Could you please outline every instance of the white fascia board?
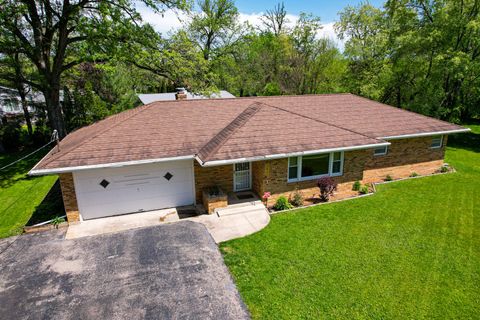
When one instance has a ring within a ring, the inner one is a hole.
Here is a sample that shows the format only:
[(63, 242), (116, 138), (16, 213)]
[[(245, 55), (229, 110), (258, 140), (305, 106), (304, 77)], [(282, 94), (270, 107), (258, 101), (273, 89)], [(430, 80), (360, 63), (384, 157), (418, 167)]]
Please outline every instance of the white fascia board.
[(389, 140), (400, 139), (411, 138), (422, 137), (440, 135), (469, 132), (472, 131), (468, 128), (463, 128), (461, 129), (450, 130), (440, 131), (431, 132), (419, 133), (409, 134), (393, 136), (380, 137), (377, 139)]
[(184, 160), (194, 159), (194, 155), (189, 155), (187, 156), (183, 156), (166, 158), (162, 158), (142, 160), (138, 160), (122, 162), (104, 164), (80, 166), (59, 168), (49, 169), (33, 169), (27, 174), (33, 176), (40, 175), (57, 174), (71, 172), (87, 170), (106, 168), (117, 168), (126, 166), (156, 163)]
[(277, 154), (245, 158), (241, 158), (226, 160), (216, 160), (212, 161), (204, 162), (196, 156), (196, 160), (204, 167), (233, 164), (237, 163), (246, 162), (277, 159), (297, 156), (317, 154), (334, 152), (345, 151), (350, 151), (357, 150), (374, 148), (391, 145), (391, 143), (387, 142), (382, 142), (380, 143), (372, 144), (355, 146), (347, 147), (343, 147), (324, 149), (315, 150), (298, 152), (290, 153)]

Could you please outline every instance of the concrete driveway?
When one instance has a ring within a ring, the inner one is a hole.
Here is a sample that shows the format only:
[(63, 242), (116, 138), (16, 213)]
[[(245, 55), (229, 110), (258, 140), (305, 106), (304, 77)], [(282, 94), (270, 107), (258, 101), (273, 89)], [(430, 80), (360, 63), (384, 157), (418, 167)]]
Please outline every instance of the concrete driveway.
[(112, 234), (68, 240), (64, 240), (64, 231), (60, 231), (21, 236), (12, 243), (12, 239), (0, 242), (0, 303), (0, 314), (3, 319), (248, 319), (248, 315), (214, 241), (203, 225), (194, 222), (184, 221), (173, 224), (131, 230)]

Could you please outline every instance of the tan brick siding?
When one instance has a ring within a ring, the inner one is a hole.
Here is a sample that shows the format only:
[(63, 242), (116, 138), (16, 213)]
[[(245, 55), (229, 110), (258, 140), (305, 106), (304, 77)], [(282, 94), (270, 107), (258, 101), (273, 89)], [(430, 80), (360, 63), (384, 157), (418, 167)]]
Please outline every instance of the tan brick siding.
[(196, 160), (194, 163), (195, 186), (196, 196), (196, 202), (201, 205), (202, 201), (202, 193), (204, 189), (214, 186), (218, 186), (226, 193), (233, 191), (233, 165), (227, 165), (211, 167), (201, 167)]
[[(280, 195), (290, 196), (295, 189), (299, 190), (305, 198), (314, 197), (319, 197), (319, 190), (317, 186), (317, 179), (307, 181), (295, 182), (288, 182), (287, 174), (288, 168), (288, 158), (278, 159), (266, 161), (265, 167), (267, 172), (262, 176), (264, 176), (262, 188), (262, 195), (265, 191), (273, 193), (269, 203), (273, 203)], [(368, 158), (368, 153), (364, 150), (345, 152), (343, 175), (338, 177), (333, 177), (338, 184), (337, 197), (342, 197), (342, 195), (349, 195), (354, 182), (363, 178), (363, 170), (365, 162)]]
[(59, 175), (60, 182), (62, 193), (63, 200), (68, 222), (71, 223), (80, 222), (80, 217), (79, 212), (75, 190), (74, 182), (72, 173), (65, 173)]
[(366, 183), (383, 181), (388, 174), (394, 179), (401, 178), (405, 178), (409, 176), (414, 172), (420, 175), (432, 174), (442, 166), (445, 152), (445, 148), (447, 141), (447, 136), (444, 136), (442, 147), (437, 149), (429, 148), (433, 137), (428, 137), (392, 140), (386, 156), (374, 156), (373, 150), (369, 150), (369, 159), (366, 161), (363, 181)]
[[(374, 157), (373, 149), (349, 151), (344, 153), (344, 161), (343, 176), (334, 177), (338, 184), (338, 189), (335, 197), (340, 198), (352, 195), (352, 184), (357, 180), (366, 183), (382, 181), (388, 174), (395, 178), (402, 178), (410, 176), (413, 171), (421, 175), (430, 174), (439, 169), (442, 164), (447, 140), (445, 135), (442, 148), (431, 150), (430, 145), (432, 137), (392, 140), (387, 155)], [(318, 197), (319, 191), (316, 185), (317, 179), (306, 181), (289, 183), (287, 179), (288, 165), (288, 158), (252, 162), (252, 190), (261, 197), (264, 192), (272, 192), (272, 197), (268, 203), (272, 203), (281, 195), (290, 196), (296, 188), (306, 197)], [(233, 165), (210, 167), (202, 167), (195, 161), (195, 182), (197, 203), (202, 203), (202, 189), (217, 185), (227, 192), (233, 192)]]

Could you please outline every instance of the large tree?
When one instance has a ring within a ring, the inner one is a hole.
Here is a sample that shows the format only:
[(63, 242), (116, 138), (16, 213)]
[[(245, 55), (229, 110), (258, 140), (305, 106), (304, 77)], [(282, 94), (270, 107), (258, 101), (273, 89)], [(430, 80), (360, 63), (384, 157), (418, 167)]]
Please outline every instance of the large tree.
[(191, 20), (187, 27), (189, 33), (189, 37), (197, 44), (202, 51), (205, 60), (209, 60), (212, 54), (219, 55), (221, 51), (225, 51), (235, 43), (242, 36), (242, 31), (238, 23), (238, 12), (233, 0), (199, 0), (198, 5), (200, 11), (192, 13), (190, 17)]
[[(85, 61), (97, 61), (111, 58), (121, 44), (133, 40), (138, 33), (134, 32), (141, 20), (140, 16), (135, 10), (134, 1), (127, 0), (95, 1), (91, 0), (63, 1), (45, 0), (39, 1), (21, 0), (5, 0), (0, 2), (0, 54), (11, 54), (13, 48), (20, 51), (35, 67), (37, 72), (37, 78), (25, 80), (29, 85), (43, 92), (45, 97), (47, 112), (51, 127), (57, 130), (61, 138), (67, 134), (60, 103), (60, 93), (62, 74), (73, 67)], [(145, 3), (154, 10), (161, 10), (165, 6), (184, 7), (187, 2), (183, 0), (146, 0)], [(19, 42), (20, 46), (12, 40), (16, 38)]]
[(349, 61), (349, 71), (346, 83), (353, 92), (403, 108), (454, 121), (465, 121), (480, 114), (480, 2), (476, 0), (435, 0), (431, 1), (415, 0), (390, 0), (385, 3), (384, 8), (375, 8), (366, 3), (356, 7), (348, 7), (341, 12), (337, 30), (346, 40), (345, 53)]

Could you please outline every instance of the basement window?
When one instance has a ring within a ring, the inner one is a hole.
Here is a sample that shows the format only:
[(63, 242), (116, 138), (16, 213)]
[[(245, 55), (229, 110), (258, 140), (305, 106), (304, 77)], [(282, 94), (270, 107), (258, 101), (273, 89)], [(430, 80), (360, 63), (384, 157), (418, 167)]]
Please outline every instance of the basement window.
[(434, 136), (432, 139), (431, 143), (430, 148), (434, 149), (441, 148), (443, 143), (443, 136)]
[(384, 146), (376, 148), (374, 150), (374, 156), (382, 156), (387, 154), (388, 152), (388, 146)]

